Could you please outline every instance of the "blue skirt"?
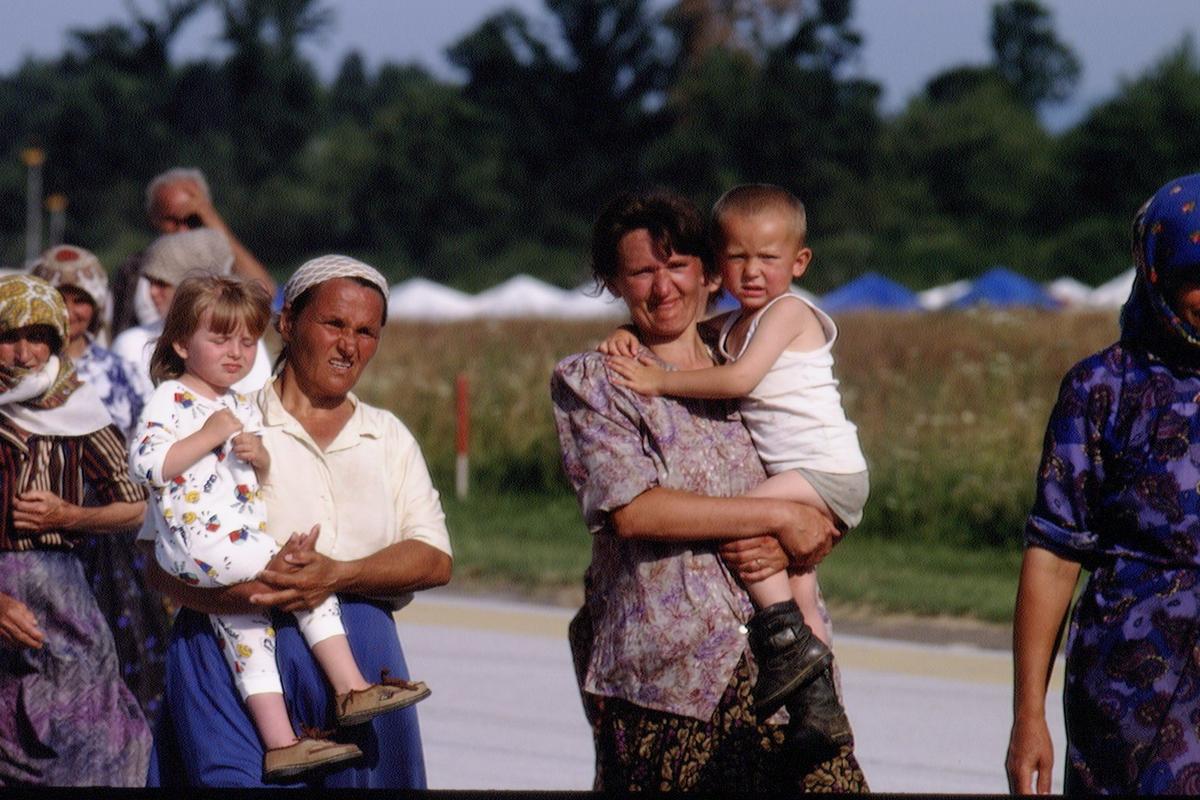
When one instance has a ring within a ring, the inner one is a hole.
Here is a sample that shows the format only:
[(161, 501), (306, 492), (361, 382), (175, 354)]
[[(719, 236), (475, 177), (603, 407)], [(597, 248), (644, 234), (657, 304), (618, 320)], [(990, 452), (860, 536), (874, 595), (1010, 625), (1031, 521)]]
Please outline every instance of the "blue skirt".
[[(147, 785), (151, 787), (187, 786), (262, 787), (263, 745), (236, 688), (207, 616), (184, 608), (177, 615), (167, 653), (167, 674), (163, 707), (154, 742)], [(299, 786), (318, 788), (380, 788), (425, 789), (426, 781), (416, 708), (411, 707), (381, 715), (365, 725), (337, 730), (330, 738), (357, 744), (365, 756), (332, 770), (310, 774)], [(277, 656), (285, 698), (294, 724), (326, 729), (333, 728), (333, 692), (289, 614), (276, 614)], [(343, 621), (355, 659), (367, 680), (378, 680), (381, 669), (389, 669), (391, 677), (410, 677), (389, 605), (357, 597), (341, 596)]]

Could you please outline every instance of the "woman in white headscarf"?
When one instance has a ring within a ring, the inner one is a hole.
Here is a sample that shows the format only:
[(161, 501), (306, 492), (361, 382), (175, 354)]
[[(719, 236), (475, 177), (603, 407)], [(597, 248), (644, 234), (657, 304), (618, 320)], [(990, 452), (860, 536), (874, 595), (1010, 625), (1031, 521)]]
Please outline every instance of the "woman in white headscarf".
[[(256, 394), (263, 421), (262, 435), (273, 466), (263, 490), (267, 504), (267, 530), (284, 548), (257, 580), (224, 589), (198, 589), (170, 576), (151, 563), (153, 582), (181, 606), (168, 650), (164, 719), (157, 732), (149, 785), (261, 786), (262, 745), (236, 690), (206, 613), (235, 613), (270, 606), (289, 612), (314, 607), (336, 592), (347, 634), (363, 675), (407, 679), (404, 656), (392, 616), (416, 591), (447, 583), (451, 570), (451, 547), (439, 498), (414, 437), (393, 414), (360, 402), (351, 391), (378, 347), (386, 316), (387, 282), (373, 267), (343, 256), (324, 256), (304, 264), (285, 285), (285, 303), (277, 325), (284, 347), (275, 379)], [(365, 758), (322, 776), (307, 778), (312, 787), (425, 789), (424, 765), (415, 707), (408, 707), (338, 734), (363, 750)], [(303, 727), (323, 725), (332, 701), (331, 690), (290, 617), (276, 616), (276, 657), (294, 721)], [(301, 546), (291, 534), (314, 531)]]
[[(188, 276), (194, 274), (229, 275), (234, 263), (234, 254), (227, 239), (218, 231), (210, 228), (200, 228), (161, 235), (147, 248), (140, 272), (149, 282), (151, 298), (160, 318), (154, 322), (130, 328), (121, 333), (113, 343), (112, 350), (119, 356), (137, 365), (147, 391), (143, 398), (147, 401), (153, 392), (149, 372), (149, 364), (154, 345), (163, 328), (163, 320), (174, 296), (176, 287)], [(243, 394), (256, 391), (264, 385), (271, 376), (270, 359), (264, 344), (260, 339), (254, 365), (250, 373), (232, 387)]]
[[(163, 688), (165, 648), (171, 622), (161, 597), (144, 585), (145, 556), (135, 547), (133, 531), (126, 534), (86, 538), (76, 549), (98, 603), (112, 631), (124, 681), (137, 698), (148, 721), (153, 726), (160, 706)], [(110, 297), (107, 276), (97, 257), (88, 251), (65, 243), (43, 253), (31, 272), (57, 289), (68, 310), (67, 342), (63, 351), (73, 364), (80, 379), (95, 391), (126, 440), (140, 415), (146, 397), (153, 389), (135, 366), (103, 346)]]
[(0, 278), (0, 710), (0, 786), (34, 785), (139, 786), (144, 782), (150, 734), (136, 701), (120, 677), (113, 639), (72, 550), (81, 534), (113, 534), (138, 527), (145, 508), (145, 495), (124, 470), (124, 442), (90, 385), (80, 383), (68, 359), (62, 357), (68, 329), (66, 308), (58, 292), (40, 279), (25, 275)]

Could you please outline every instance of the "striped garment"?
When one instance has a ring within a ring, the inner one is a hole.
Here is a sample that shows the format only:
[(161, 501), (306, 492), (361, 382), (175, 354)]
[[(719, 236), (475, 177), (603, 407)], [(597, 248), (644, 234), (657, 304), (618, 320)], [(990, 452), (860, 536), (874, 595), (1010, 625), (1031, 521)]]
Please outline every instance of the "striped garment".
[(89, 505), (145, 501), (146, 491), (131, 479), (128, 473), (124, 440), (113, 424), (85, 436), (66, 437), (31, 435), (24, 439), (7, 418), (0, 416), (0, 485), (7, 489), (0, 494), (0, 550), (69, 549), (74, 545), (74, 535), (62, 530), (34, 531), (17, 530), (13, 527), (12, 514), (15, 496), (25, 491), (42, 490), (53, 492), (68, 503), (83, 505), (86, 491)]

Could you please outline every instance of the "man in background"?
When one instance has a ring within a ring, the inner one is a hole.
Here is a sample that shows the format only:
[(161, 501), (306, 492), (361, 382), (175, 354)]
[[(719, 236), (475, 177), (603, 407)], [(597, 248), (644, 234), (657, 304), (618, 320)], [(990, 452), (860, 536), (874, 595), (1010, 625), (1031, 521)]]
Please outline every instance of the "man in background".
[[(216, 230), (226, 238), (233, 253), (233, 273), (245, 278), (257, 280), (273, 295), (276, 285), (262, 264), (238, 239), (213, 205), (207, 180), (199, 169), (176, 167), (155, 176), (146, 186), (146, 209), (151, 226), (162, 235), (201, 227)], [(114, 337), (132, 326), (157, 321), (158, 315), (150, 296), (148, 282), (140, 273), (145, 250), (128, 257), (118, 268), (112, 280), (113, 314), (112, 333)]]

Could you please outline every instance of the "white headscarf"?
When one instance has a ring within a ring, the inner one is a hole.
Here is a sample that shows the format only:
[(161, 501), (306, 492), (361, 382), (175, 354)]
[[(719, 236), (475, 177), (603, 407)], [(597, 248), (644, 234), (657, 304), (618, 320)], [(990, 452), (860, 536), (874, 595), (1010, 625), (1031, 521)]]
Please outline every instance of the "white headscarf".
[(326, 255), (312, 259), (301, 266), (289, 279), (284, 287), (284, 305), (289, 306), (308, 289), (335, 278), (357, 278), (367, 281), (380, 290), (384, 300), (385, 316), (389, 289), (386, 279), (378, 270), (356, 259), (342, 255)]

